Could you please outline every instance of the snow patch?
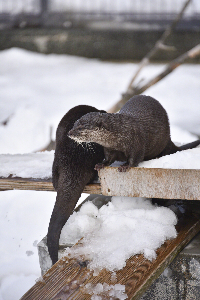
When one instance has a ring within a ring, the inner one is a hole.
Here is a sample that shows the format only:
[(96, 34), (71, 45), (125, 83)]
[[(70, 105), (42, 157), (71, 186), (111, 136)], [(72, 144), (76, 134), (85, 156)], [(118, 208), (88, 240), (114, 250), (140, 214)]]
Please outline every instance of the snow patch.
[(96, 300), (111, 299), (116, 299), (122, 300), (127, 299), (127, 295), (125, 293), (125, 286), (120, 284), (110, 285), (103, 283), (104, 284), (99, 283), (95, 285), (96, 284), (87, 283), (84, 289), (84, 293), (92, 295), (91, 300)]
[(0, 169), (0, 177), (7, 177), (11, 175), (13, 176), (11, 177), (32, 178), (41, 178), (43, 179), (52, 177), (52, 165), (54, 157), (54, 151), (46, 151), (44, 152), (33, 153), (25, 154), (18, 154), (14, 155), (8, 154), (4, 154), (0, 155), (0, 165), (4, 167)]
[(89, 262), (88, 267), (93, 270), (95, 275), (104, 268), (110, 271), (115, 271), (123, 268), (126, 264), (126, 260), (131, 256), (137, 254), (143, 254), (147, 259), (152, 260), (156, 258), (156, 250), (163, 244), (165, 240), (175, 238), (177, 234), (175, 227), (177, 220), (176, 215), (169, 209), (165, 207), (159, 207), (152, 204), (150, 200), (142, 198), (118, 197), (112, 197), (112, 201), (101, 207), (98, 211), (94, 204), (90, 202), (83, 204), (82, 208), (79, 212), (75, 212), (70, 217), (62, 230), (60, 238), (60, 244), (71, 244), (76, 243), (79, 239), (83, 237), (80, 247), (70, 248), (66, 248), (64, 255), (69, 255), (80, 259), (83, 255)]
[(155, 168), (176, 169), (200, 169), (200, 149), (198, 146), (197, 148), (191, 149), (186, 150), (169, 155), (164, 156), (158, 159), (153, 159), (148, 161), (144, 161), (139, 164), (139, 167), (148, 168)]

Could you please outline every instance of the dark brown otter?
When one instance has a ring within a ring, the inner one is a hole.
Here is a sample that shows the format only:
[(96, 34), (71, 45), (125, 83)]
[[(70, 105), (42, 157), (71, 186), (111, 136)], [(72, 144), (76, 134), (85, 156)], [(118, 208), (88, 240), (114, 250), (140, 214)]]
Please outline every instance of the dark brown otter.
[(58, 259), (58, 251), (60, 234), (62, 229), (72, 212), (86, 184), (90, 182), (94, 178), (97, 173), (94, 169), (95, 165), (96, 164), (103, 161), (104, 155), (103, 147), (95, 143), (86, 144), (86, 143), (79, 144), (68, 137), (68, 133), (76, 121), (84, 115), (90, 112), (100, 112), (96, 108), (84, 105), (80, 105), (73, 108), (63, 117), (58, 126), (56, 134), (56, 145), (55, 156), (53, 164), (52, 173), (53, 186), (57, 192), (56, 202), (51, 217), (48, 230), (47, 239), (48, 250), (53, 263), (54, 264)]
[(97, 164), (96, 169), (102, 168), (106, 165), (109, 165), (115, 161), (126, 161), (125, 165), (119, 167), (119, 171), (125, 171), (130, 167), (136, 167), (142, 160), (148, 160), (187, 149), (193, 148), (200, 144), (200, 140), (178, 147), (171, 141), (170, 134), (170, 129), (168, 117), (166, 111), (159, 102), (150, 96), (139, 95), (131, 98), (122, 108), (117, 114), (101, 113), (97, 113), (93, 112), (86, 115), (79, 119), (75, 124), (73, 128), (69, 133), (69, 136), (73, 139), (79, 142), (95, 142), (103, 146), (104, 146), (105, 160), (102, 164)]

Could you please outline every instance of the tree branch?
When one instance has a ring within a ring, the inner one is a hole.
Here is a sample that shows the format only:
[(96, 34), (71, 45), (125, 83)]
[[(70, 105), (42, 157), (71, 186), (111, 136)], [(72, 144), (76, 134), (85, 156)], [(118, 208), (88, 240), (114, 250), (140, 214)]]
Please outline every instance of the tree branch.
[(161, 73), (146, 83), (141, 86), (139, 86), (129, 89), (129, 91), (122, 95), (122, 99), (115, 104), (108, 112), (110, 113), (117, 112), (123, 106), (125, 102), (133, 96), (136, 95), (143, 93), (146, 90), (153, 85), (158, 82), (173, 71), (175, 69), (189, 59), (192, 59), (200, 55), (200, 44), (196, 45), (196, 46), (177, 58), (170, 62)]
[(168, 51), (175, 50), (175, 48), (174, 47), (166, 46), (165, 43), (166, 39), (168, 38), (175, 28), (178, 23), (182, 17), (185, 10), (191, 1), (192, 0), (187, 0), (183, 6), (181, 10), (174, 20), (166, 29), (159, 40), (157, 41), (155, 45), (152, 49), (142, 60), (139, 65), (138, 69), (133, 77), (130, 82), (127, 90), (128, 92), (130, 88), (131, 89), (135, 80), (143, 68), (144, 67), (149, 64), (151, 58), (155, 57), (159, 50), (163, 50)]

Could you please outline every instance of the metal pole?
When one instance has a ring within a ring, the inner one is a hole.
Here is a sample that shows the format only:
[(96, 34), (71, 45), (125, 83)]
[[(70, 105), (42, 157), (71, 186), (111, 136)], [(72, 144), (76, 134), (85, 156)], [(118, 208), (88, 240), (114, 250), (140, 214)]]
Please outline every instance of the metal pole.
[(40, 0), (41, 14), (43, 14), (47, 13), (48, 9), (48, 0)]
[(40, 24), (43, 25), (44, 25), (45, 21), (48, 11), (48, 0), (40, 0)]

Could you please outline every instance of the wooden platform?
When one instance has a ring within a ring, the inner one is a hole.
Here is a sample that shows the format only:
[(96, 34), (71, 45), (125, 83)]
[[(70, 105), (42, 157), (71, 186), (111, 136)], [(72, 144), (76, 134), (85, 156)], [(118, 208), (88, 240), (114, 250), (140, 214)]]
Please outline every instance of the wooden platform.
[(200, 170), (190, 169), (176, 169), (142, 168), (132, 168), (127, 172), (119, 172), (117, 167), (107, 167), (99, 171), (99, 177), (101, 184), (101, 190), (103, 195), (110, 196), (120, 196), (137, 197), (156, 198), (171, 199), (194, 200), (200, 200)]
[[(117, 284), (125, 285), (125, 291), (129, 299), (139, 299), (152, 283), (163, 271), (167, 266), (193, 237), (200, 231), (200, 216), (192, 214), (180, 220), (177, 226), (178, 235), (176, 239), (164, 243), (157, 251), (157, 259), (151, 262), (145, 259), (143, 255), (137, 255), (129, 258), (124, 268), (116, 272), (117, 275), (115, 283), (111, 279), (111, 272), (104, 270), (101, 271), (98, 276), (93, 276), (93, 272), (88, 269), (83, 257), (81, 261), (73, 258), (60, 260), (44, 275), (43, 279), (37, 282), (20, 300), (48, 300), (69, 299), (80, 300), (91, 299), (91, 295), (87, 293), (86, 284), (91, 282), (94, 286), (98, 283), (106, 283), (110, 285)], [(135, 168), (131, 168), (128, 172), (122, 173), (118, 172), (117, 167), (107, 167), (99, 172), (100, 183), (93, 183), (86, 186), (83, 192), (91, 194), (102, 194), (108, 196), (124, 196), (153, 198), (174, 199), (200, 200), (200, 170), (188, 170)], [(51, 179), (15, 178), (11, 176), (7, 178), (0, 178), (0, 191), (17, 189), (22, 190), (54, 191)]]
[(177, 238), (165, 242), (157, 251), (157, 258), (151, 262), (142, 255), (137, 255), (129, 258), (124, 268), (116, 272), (116, 280), (114, 283), (111, 279), (111, 272), (104, 270), (101, 271), (98, 276), (93, 276), (93, 272), (88, 269), (83, 257), (81, 261), (73, 258), (66, 258), (60, 260), (44, 275), (42, 280), (37, 282), (20, 300), (49, 300), (66, 299), (81, 300), (91, 299), (91, 295), (88, 294), (85, 288), (86, 284), (90, 283), (94, 286), (98, 283), (104, 284), (104, 282), (110, 285), (117, 284), (125, 285), (125, 292), (129, 298), (126, 299), (139, 299), (151, 284), (163, 271), (167, 266), (183, 248), (200, 230), (200, 215), (189, 215), (181, 219), (176, 227), (178, 232)]
[[(200, 170), (190, 169), (169, 169), (147, 168), (132, 168), (128, 171), (124, 173), (122, 172), (118, 172), (117, 167), (107, 167), (99, 171), (99, 175), (100, 183), (87, 184), (83, 192), (91, 194), (102, 194), (108, 196), (118, 196), (141, 197), (153, 198), (174, 199), (200, 200)], [(54, 189), (50, 178), (46, 180), (38, 179), (14, 178), (0, 178), (0, 190), (10, 190), (14, 189), (27, 190), (54, 191)]]

